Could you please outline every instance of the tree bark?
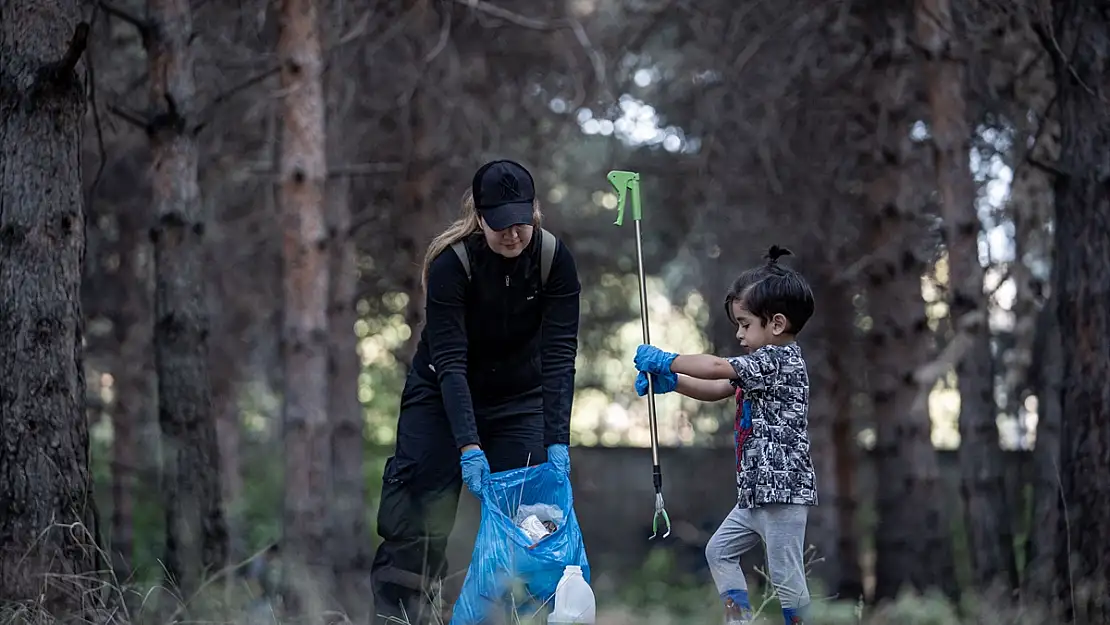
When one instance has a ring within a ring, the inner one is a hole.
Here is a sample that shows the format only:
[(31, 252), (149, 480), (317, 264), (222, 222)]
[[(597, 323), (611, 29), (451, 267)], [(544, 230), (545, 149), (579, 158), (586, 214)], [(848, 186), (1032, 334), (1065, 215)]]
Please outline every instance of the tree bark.
[(366, 522), (366, 488), (364, 474), (365, 419), (358, 395), (361, 366), (354, 327), (358, 317), (355, 307), (358, 274), (355, 246), (350, 236), (349, 180), (341, 177), (329, 183), (329, 212), (332, 219), (332, 284), (329, 318), (329, 416), (332, 422), (333, 484), (334, 491), (332, 552), (338, 590), (344, 607), (353, 618), (362, 605), (366, 589), (362, 586), (370, 567), (369, 538)]
[(800, 255), (801, 268), (810, 278), (816, 300), (821, 302), (823, 314), (816, 317), (804, 328), (809, 337), (805, 350), (810, 378), (809, 436), (812, 459), (817, 478), (819, 505), (809, 512), (806, 544), (813, 547), (815, 553), (807, 554), (809, 576), (820, 583), (822, 594), (834, 593), (839, 586), (843, 555), (840, 551), (840, 497), (836, 463), (837, 455), (833, 440), (834, 426), (837, 417), (834, 391), (840, 379), (840, 372), (830, 366), (841, 343), (832, 337), (843, 337), (843, 319), (829, 314), (830, 309), (835, 309), (844, 293), (838, 289), (831, 289), (830, 263), (826, 250), (816, 243), (816, 235), (803, 238), (804, 252)]
[(148, 229), (148, 206), (144, 203), (127, 203), (118, 210), (116, 219), (118, 235), (117, 251), (119, 263), (113, 277), (122, 296), (114, 321), (119, 349), (116, 371), (116, 396), (112, 413), (112, 511), (110, 525), (113, 568), (118, 579), (130, 578), (134, 546), (134, 491), (139, 484), (141, 472), (150, 468), (154, 454), (143, 453), (142, 434), (149, 433), (148, 426), (153, 426), (154, 400), (153, 358), (151, 354), (152, 330), (153, 287)]
[[(398, 288), (408, 296), (403, 315), (411, 334), (395, 354), (401, 366), (407, 369), (412, 363), (425, 322), (426, 291), (423, 286), (421, 268), (427, 246), (442, 227), (440, 208), (441, 197), (435, 190), (458, 187), (445, 186), (442, 180), (444, 165), (445, 145), (449, 141), (439, 129), (438, 122), (448, 109), (439, 108), (431, 88), (425, 83), (433, 78), (426, 74), (415, 88), (402, 115), (412, 151), (404, 156), (408, 166), (399, 194), (406, 207), (404, 218), (394, 227), (400, 259)], [(434, 38), (442, 29), (441, 20), (446, 19), (441, 13), (451, 9), (433, 2), (424, 2), (410, 10), (414, 31), (423, 34), (423, 44), (413, 52), (431, 54)], [(458, 213), (462, 187), (449, 195), (454, 204), (451, 209), (452, 216)]]
[[(831, 441), (834, 457), (835, 473), (822, 479), (835, 479), (837, 497), (839, 568), (836, 587), (831, 589), (840, 599), (856, 601), (863, 597), (864, 591), (861, 561), (860, 525), (858, 519), (860, 504), (860, 489), (856, 482), (860, 466), (861, 448), (857, 437), (859, 422), (853, 403), (853, 395), (862, 390), (856, 387), (859, 381), (842, 374), (857, 367), (860, 348), (859, 336), (854, 334), (829, 353), (828, 365), (832, 371), (841, 372), (833, 380), (828, 392), (833, 414)], [(829, 325), (840, 328), (840, 332), (851, 332), (855, 322), (855, 312), (846, 296), (832, 301), (822, 301), (822, 311), (832, 320)]]
[(215, 419), (215, 430), (217, 435), (221, 484), (221, 498), (229, 535), (229, 553), (236, 553), (235, 546), (240, 544), (243, 539), (238, 511), (243, 492), (244, 483), (240, 468), (241, 429), (237, 399), (237, 376), (227, 379), (213, 379), (212, 411)]
[(1042, 606), (1054, 604), (1067, 580), (1058, 577), (1055, 563), (1059, 523), (1058, 510), (1060, 498), (1060, 432), (1061, 422), (1060, 401), (1063, 379), (1062, 344), (1056, 310), (1057, 299), (1051, 298), (1038, 315), (1038, 336), (1034, 359), (1035, 373), (1035, 391), (1039, 400), (1035, 447), (1032, 453), (1034, 499), (1027, 546), (1027, 554), (1022, 590), (1029, 604)]
[[(871, 366), (871, 386), (877, 425), (877, 439), (875, 451), (877, 481), (876, 574), (875, 600), (894, 598), (906, 586), (920, 592), (944, 587), (952, 581), (953, 569), (947, 516), (943, 509), (943, 489), (931, 436), (931, 425), (926, 402), (916, 399), (928, 389), (920, 389), (914, 378), (915, 368), (928, 360), (930, 336), (919, 284), (925, 267), (912, 249), (889, 254), (867, 271), (869, 304), (873, 325), (867, 345)], [(901, 238), (910, 226), (908, 217), (876, 217), (872, 247), (888, 246), (892, 238)]]
[[(332, 559), (336, 577), (336, 588), (341, 604), (351, 619), (357, 622), (365, 619), (367, 584), (370, 566), (369, 538), (366, 520), (366, 489), (364, 473), (365, 420), (358, 393), (361, 366), (354, 327), (358, 317), (356, 306), (359, 274), (357, 249), (352, 234), (351, 194), (349, 176), (329, 176), (327, 191), (327, 211), (330, 260), (330, 285), (328, 323), (329, 345), (328, 389), (329, 401), (328, 411), (332, 426), (331, 441), (334, 497), (333, 514)], [(326, 77), (327, 120), (327, 158), (329, 163), (345, 163), (349, 139), (344, 131), (349, 127), (348, 112), (356, 84), (336, 61), (330, 67)], [(341, 0), (332, 2), (329, 8), (329, 32), (337, 39), (345, 23), (348, 3)]]
[(148, 0), (149, 35), (146, 39), (149, 68), (150, 101), (154, 117), (150, 120), (151, 170), (155, 221), (151, 233), (155, 259), (155, 307), (154, 352), (158, 376), (159, 422), (163, 437), (163, 486), (166, 526), (165, 562), (167, 578), (188, 601), (199, 588), (205, 576), (225, 567), (228, 556), (228, 532), (222, 508), (218, 449), (208, 366), (208, 341), (210, 325), (204, 264), (205, 219), (199, 193), (196, 134), (190, 125), (196, 107), (193, 56), (189, 43), (194, 29), (189, 0)]
[(931, 113), (931, 133), (948, 259), (948, 287), (949, 315), (956, 332), (964, 334), (969, 347), (955, 362), (960, 394), (959, 428), (961, 439), (959, 450), (965, 516), (975, 588), (980, 591), (1011, 589), (1017, 586), (1017, 573), (1013, 550), (1013, 536), (1003, 479), (1005, 470), (999, 440), (993, 389), (994, 382), (990, 330), (987, 319), (987, 300), (983, 286), (984, 271), (979, 262), (978, 236), (981, 229), (976, 208), (976, 189), (969, 166), (970, 134), (965, 96), (965, 71), (949, 0), (917, 0), (915, 10), (917, 35), (926, 55), (926, 87)]
[[(408, 122), (413, 143), (413, 153), (402, 189), (402, 196), (408, 208), (407, 214), (397, 228), (397, 244), (404, 258), (408, 259), (404, 266), (410, 269), (401, 275), (399, 287), (408, 296), (403, 316), (411, 334), (397, 352), (398, 359), (403, 368), (411, 366), (425, 321), (426, 292), (422, 284), (421, 273), (424, 252), (434, 236), (434, 230), (438, 223), (436, 198), (433, 191), (442, 187), (437, 183), (434, 162), (439, 150), (440, 135), (430, 127), (430, 117), (434, 114), (425, 89), (418, 85), (409, 105)], [(424, 13), (431, 11), (430, 3), (423, 8)]]
[(1110, 383), (1110, 259), (1110, 85), (1106, 79), (1110, 68), (1110, 13), (1099, 0), (1062, 0), (1054, 4), (1055, 20), (1050, 36), (1055, 57), (1059, 114), (1062, 136), (1058, 175), (1055, 186), (1056, 220), (1054, 290), (1063, 345), (1064, 384), (1061, 395), (1061, 412), (1063, 416), (1061, 459), (1063, 490), (1058, 569), (1068, 588), (1067, 615), (1075, 623), (1110, 623), (1110, 534), (1105, 527), (1110, 515)]
[(25, 603), (32, 613), (41, 610), (60, 622), (83, 620), (105, 623), (106, 617), (94, 613), (105, 605), (100, 591), (97, 513), (92, 497), (82, 349), (83, 331), (80, 291), (85, 247), (80, 151), (86, 94), (75, 68), (85, 49), (90, 27), (78, 22), (81, 8), (76, 0), (6, 3), (0, 22), (0, 212), (0, 498), (5, 512), (0, 517), (0, 595), (6, 604)]
[(892, 599), (906, 586), (919, 592), (954, 585), (949, 526), (943, 503), (944, 490), (931, 437), (931, 422), (926, 399), (930, 388), (921, 386), (914, 377), (917, 369), (930, 361), (931, 336), (921, 291), (921, 279), (926, 267), (925, 232), (919, 216), (924, 202), (915, 170), (920, 158), (907, 132), (914, 115), (915, 77), (909, 53), (901, 44), (909, 27), (900, 6), (882, 7), (876, 4), (868, 20), (869, 28), (889, 29), (880, 40), (893, 61), (875, 68), (875, 132), (878, 154), (864, 160), (864, 175), (870, 178), (864, 186), (869, 214), (863, 234), (873, 257), (862, 272), (871, 324), (865, 347), (870, 364), (869, 382), (876, 425), (875, 463), (878, 477), (876, 499), (878, 522), (876, 528), (875, 600)]
[(833, 445), (833, 427), (836, 417), (833, 389), (837, 383), (835, 370), (830, 367), (830, 353), (836, 349), (831, 340), (825, 339), (831, 335), (826, 329), (815, 334), (806, 353), (811, 375), (811, 387), (809, 421), (809, 432), (812, 458), (817, 477), (818, 496), (821, 504), (811, 511), (808, 519), (806, 543), (814, 548), (814, 554), (806, 554), (811, 563), (809, 573), (812, 578), (820, 581), (824, 594), (833, 593), (839, 587), (843, 555), (840, 551), (840, 516), (838, 512), (840, 504), (836, 466), (836, 451)]
[(328, 418), (328, 335), (329, 259), (325, 217), (326, 156), (325, 151), (325, 104), (323, 92), (322, 55), (317, 5), (313, 0), (282, 0), (278, 50), (281, 66), (283, 120), (280, 162), (280, 198), (283, 232), (283, 266), (284, 320), (283, 324), (285, 480), (284, 519), (285, 555), (292, 569), (290, 607), (295, 614), (310, 609), (309, 601), (326, 598), (333, 590), (329, 544), (330, 500), (332, 461), (330, 424)]

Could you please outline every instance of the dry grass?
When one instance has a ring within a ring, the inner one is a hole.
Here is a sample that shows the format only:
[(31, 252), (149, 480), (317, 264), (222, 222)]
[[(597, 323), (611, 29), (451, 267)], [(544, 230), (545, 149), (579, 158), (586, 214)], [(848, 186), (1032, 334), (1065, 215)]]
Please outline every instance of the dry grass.
[[(1042, 612), (1011, 606), (995, 606), (960, 615), (956, 607), (942, 597), (932, 596), (923, 597), (908, 593), (896, 600), (871, 609), (857, 603), (815, 600), (811, 605), (808, 623), (815, 625), (969, 625), (983, 623), (1015, 625), (1040, 625), (1053, 621)], [(153, 624), (220, 623), (240, 625), (291, 625), (296, 621), (284, 618), (264, 604), (257, 605), (254, 611), (216, 601), (198, 606), (196, 602), (190, 602), (189, 618), (182, 618), (186, 611), (182, 609), (174, 610), (167, 616), (159, 609), (141, 609), (132, 615), (124, 611), (104, 609), (95, 612), (100, 616), (63, 619), (52, 616), (33, 603), (13, 603), (0, 605), (0, 625), (69, 625), (77, 623), (149, 623)], [(598, 610), (597, 625), (720, 625), (720, 615), (697, 618), (678, 616), (657, 610), (646, 612), (633, 606), (603, 606)], [(782, 622), (780, 615), (762, 610), (754, 623), (776, 625)], [(313, 622), (323, 621), (334, 624), (352, 622), (341, 613), (327, 612)], [(545, 622), (525, 614), (513, 614), (511, 625)], [(122, 596), (132, 591), (124, 589), (112, 589), (115, 594)], [(152, 588), (145, 594), (147, 598), (164, 589)], [(392, 621), (398, 625), (411, 625), (406, 618)], [(441, 618), (434, 618), (434, 625), (447, 625)], [(764, 598), (761, 608), (770, 602), (770, 598)]]
[[(166, 585), (153, 585), (143, 588), (116, 577), (110, 569), (85, 576), (43, 576), (41, 597), (65, 591), (81, 609), (80, 613), (62, 616), (49, 614), (40, 601), (0, 602), (0, 625), (82, 625), (141, 624), (162, 625), (192, 623), (250, 625), (292, 625), (295, 621), (281, 615), (280, 606), (275, 607), (253, 594), (247, 585), (236, 583), (234, 572), (246, 563), (240, 562), (211, 576), (193, 597), (183, 597)], [(984, 623), (1004, 623), (1008, 625), (1039, 625), (1053, 621), (1045, 611), (993, 601), (965, 602), (962, 610), (938, 595), (918, 596), (908, 592), (895, 600), (875, 607), (823, 597), (813, 597), (808, 622), (814, 625), (966, 625)], [(707, 605), (704, 617), (679, 616), (659, 609), (647, 610), (634, 606), (608, 604), (601, 596), (597, 619), (597, 625), (696, 625), (700, 623), (718, 625), (722, 619), (720, 606)], [(773, 590), (756, 601), (756, 623), (776, 624), (781, 622)], [(345, 614), (323, 610), (326, 601), (311, 601), (318, 608), (312, 621), (332, 624), (351, 623)], [(514, 612), (508, 621), (511, 625), (546, 622), (542, 608), (538, 618)], [(53, 526), (46, 531), (83, 532), (89, 537), (85, 527), (75, 524)], [(806, 556), (809, 567), (820, 561), (811, 549)], [(442, 607), (443, 597), (438, 593), (428, 601), (434, 606)], [(524, 590), (519, 587), (509, 592), (511, 601)], [(433, 618), (434, 625), (447, 625), (442, 618)], [(393, 620), (398, 625), (412, 625), (405, 619)], [(101, 553), (102, 561), (108, 562), (107, 554)], [(766, 572), (759, 570), (758, 574), (766, 580)]]

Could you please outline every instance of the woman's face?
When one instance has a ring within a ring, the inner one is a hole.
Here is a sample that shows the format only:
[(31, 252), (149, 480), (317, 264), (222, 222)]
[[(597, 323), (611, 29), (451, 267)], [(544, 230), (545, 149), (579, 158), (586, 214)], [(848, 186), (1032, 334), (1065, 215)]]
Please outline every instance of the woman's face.
[(493, 251), (507, 258), (516, 258), (529, 245), (533, 232), (533, 226), (520, 224), (512, 226), (503, 230), (494, 230), (487, 225), (484, 219), (480, 219), (480, 224), (487, 243)]

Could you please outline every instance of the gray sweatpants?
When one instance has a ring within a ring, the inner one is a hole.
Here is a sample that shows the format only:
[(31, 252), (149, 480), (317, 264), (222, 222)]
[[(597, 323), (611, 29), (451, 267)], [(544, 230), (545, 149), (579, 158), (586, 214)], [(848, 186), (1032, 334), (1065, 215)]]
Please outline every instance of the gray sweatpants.
[(797, 609), (807, 606), (810, 602), (804, 567), (804, 539), (809, 506), (799, 505), (775, 504), (749, 509), (733, 508), (708, 542), (706, 549), (706, 557), (718, 591), (722, 595), (731, 590), (747, 590), (747, 583), (740, 565), (740, 556), (756, 546), (762, 541), (765, 545), (768, 574), (783, 608)]

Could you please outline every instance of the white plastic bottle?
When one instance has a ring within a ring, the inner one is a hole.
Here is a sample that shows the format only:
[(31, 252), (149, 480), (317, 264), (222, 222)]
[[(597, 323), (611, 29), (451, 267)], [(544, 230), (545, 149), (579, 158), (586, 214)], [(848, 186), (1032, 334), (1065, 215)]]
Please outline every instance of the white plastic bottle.
[(596, 614), (595, 597), (588, 583), (583, 577), (581, 566), (569, 565), (564, 568), (564, 573), (558, 584), (554, 601), (554, 608), (547, 621), (549, 625), (575, 625), (580, 624), (591, 625), (595, 623)]

